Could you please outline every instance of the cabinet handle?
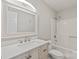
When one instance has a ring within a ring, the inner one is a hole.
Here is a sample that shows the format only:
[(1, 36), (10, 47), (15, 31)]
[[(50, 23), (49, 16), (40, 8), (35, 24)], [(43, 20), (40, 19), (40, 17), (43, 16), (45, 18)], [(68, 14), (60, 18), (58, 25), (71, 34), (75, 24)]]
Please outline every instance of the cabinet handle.
[(29, 59), (33, 56), (30, 55), (26, 58)]
[(30, 58), (33, 56), (29, 55), (29, 59)]
[(43, 52), (44, 52), (48, 49), (44, 49)]

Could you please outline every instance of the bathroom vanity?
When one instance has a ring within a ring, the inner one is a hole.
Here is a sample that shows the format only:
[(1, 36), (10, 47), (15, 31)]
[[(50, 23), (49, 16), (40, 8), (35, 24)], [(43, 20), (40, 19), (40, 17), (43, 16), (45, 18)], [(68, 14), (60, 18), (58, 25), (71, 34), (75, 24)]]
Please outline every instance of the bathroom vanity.
[(19, 43), (15, 44), (2, 47), (2, 59), (48, 59), (48, 41), (40, 40), (41, 39), (36, 39), (34, 40), (33, 40), (28, 43)]

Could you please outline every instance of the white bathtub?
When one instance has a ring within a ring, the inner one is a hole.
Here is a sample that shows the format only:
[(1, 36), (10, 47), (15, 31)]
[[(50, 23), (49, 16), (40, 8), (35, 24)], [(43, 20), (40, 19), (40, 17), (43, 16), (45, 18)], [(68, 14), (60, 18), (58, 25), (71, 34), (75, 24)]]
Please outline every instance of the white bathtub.
[(64, 54), (65, 58), (66, 59), (77, 59), (77, 51), (75, 51), (71, 49), (66, 48), (53, 44), (52, 43), (52, 48), (55, 49), (59, 50), (60, 51)]

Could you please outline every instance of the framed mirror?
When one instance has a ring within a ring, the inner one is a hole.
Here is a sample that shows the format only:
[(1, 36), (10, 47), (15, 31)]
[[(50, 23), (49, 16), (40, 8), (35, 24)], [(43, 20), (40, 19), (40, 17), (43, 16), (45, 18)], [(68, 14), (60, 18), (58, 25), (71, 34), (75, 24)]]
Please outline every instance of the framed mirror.
[(3, 27), (2, 30), (3, 36), (10, 35), (18, 34), (27, 33), (36, 33), (37, 35), (37, 13), (31, 11), (26, 9), (22, 8), (9, 4), (4, 4), (3, 7), (4, 5), (3, 12), (3, 17), (2, 24), (3, 22), (2, 27)]
[(19, 10), (9, 7), (8, 6), (7, 15), (7, 33), (18, 32), (35, 32), (35, 20), (36, 16), (34, 14), (30, 14), (30, 13)]

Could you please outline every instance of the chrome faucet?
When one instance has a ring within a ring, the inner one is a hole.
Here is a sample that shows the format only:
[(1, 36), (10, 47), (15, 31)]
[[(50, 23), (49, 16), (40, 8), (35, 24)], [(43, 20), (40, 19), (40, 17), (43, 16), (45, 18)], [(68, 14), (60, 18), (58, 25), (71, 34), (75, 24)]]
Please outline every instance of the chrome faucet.
[(21, 40), (19, 40), (19, 43), (23, 43), (23, 41)]

